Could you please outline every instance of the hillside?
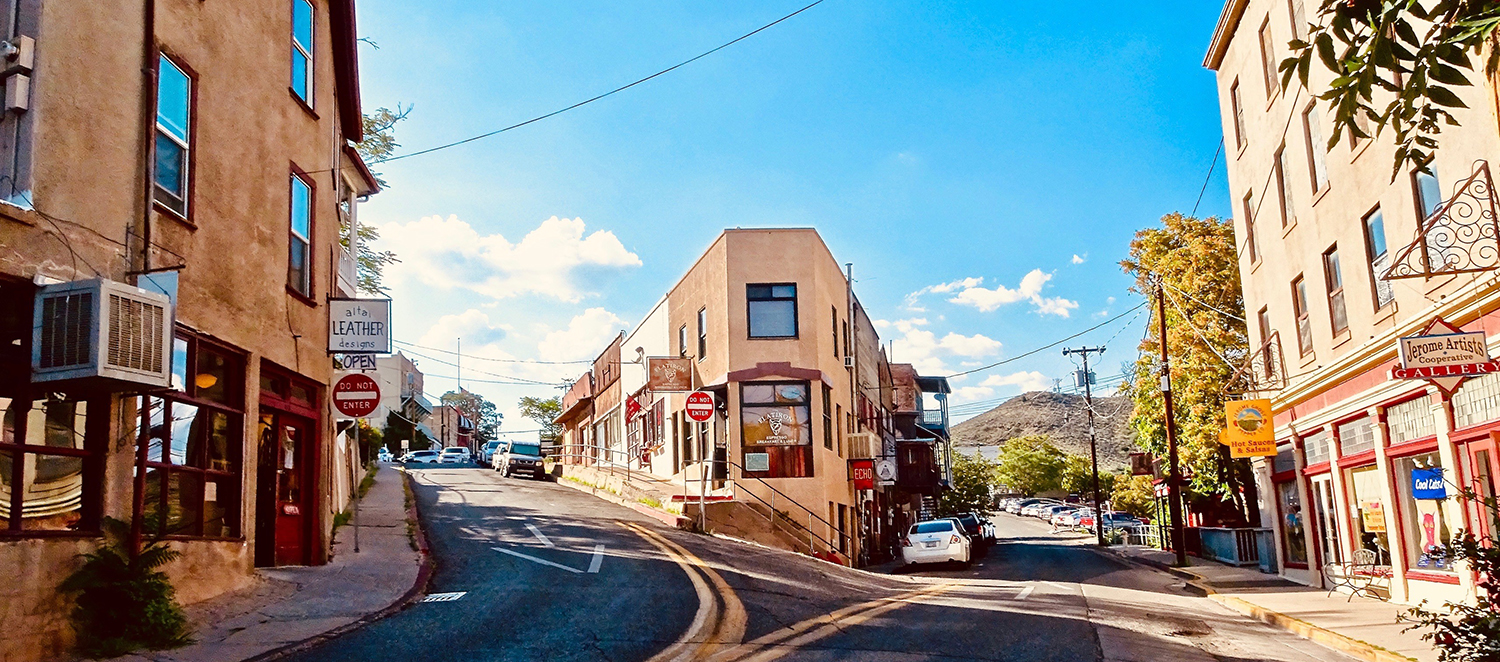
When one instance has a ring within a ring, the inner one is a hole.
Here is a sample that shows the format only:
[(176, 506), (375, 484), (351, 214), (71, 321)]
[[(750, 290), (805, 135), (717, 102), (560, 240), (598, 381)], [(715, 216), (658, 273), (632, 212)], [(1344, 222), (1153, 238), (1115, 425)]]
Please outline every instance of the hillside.
[[(952, 426), (952, 439), (956, 450), (971, 454), (979, 446), (985, 456), (993, 458), (1005, 440), (1015, 437), (1036, 434), (1046, 434), (1065, 452), (1087, 457), (1089, 453), (1088, 414), (1083, 396), (1037, 391), (1015, 397), (982, 414)], [(1112, 469), (1128, 465), (1128, 454), (1137, 450), (1133, 445), (1134, 433), (1128, 425), (1132, 405), (1126, 397), (1094, 397), (1100, 467)]]

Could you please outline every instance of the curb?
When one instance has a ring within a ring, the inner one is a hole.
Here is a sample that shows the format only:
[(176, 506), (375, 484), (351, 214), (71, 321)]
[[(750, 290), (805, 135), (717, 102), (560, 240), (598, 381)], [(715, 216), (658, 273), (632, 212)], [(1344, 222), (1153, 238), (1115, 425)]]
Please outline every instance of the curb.
[(685, 530), (691, 528), (691, 521), (684, 517), (676, 514), (656, 509), (634, 501), (628, 501), (613, 494), (590, 485), (579, 484), (564, 477), (556, 479), (554, 483), (582, 492), (586, 492), (597, 498), (627, 507), (671, 527)]
[(1222, 594), (1212, 588), (1207, 579), (1195, 573), (1147, 559), (1134, 558), (1108, 548), (1092, 548), (1096, 552), (1136, 566), (1163, 571), (1186, 580), (1191, 592), (1201, 592), (1203, 596), (1255, 619), (1335, 650), (1369, 662), (1417, 662), (1417, 660), (1275, 611), (1234, 596)]
[[(410, 505), (406, 511), (408, 519), (414, 523), (415, 535), (421, 558), (417, 576), (411, 588), (387, 607), (364, 616), (352, 622), (292, 643), (246, 658), (241, 662), (266, 662), (283, 658), (292, 654), (303, 651), (401, 611), (421, 598), (425, 592), (435, 568), (434, 561), (420, 520), (417, 500), (413, 494)], [(410, 474), (401, 469), (396, 469), (402, 477), (404, 493), (413, 493)]]

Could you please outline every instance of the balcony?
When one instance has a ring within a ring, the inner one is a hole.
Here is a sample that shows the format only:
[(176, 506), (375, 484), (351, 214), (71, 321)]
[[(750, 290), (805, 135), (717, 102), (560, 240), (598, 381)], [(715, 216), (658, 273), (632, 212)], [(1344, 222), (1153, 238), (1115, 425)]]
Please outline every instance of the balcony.
[(949, 424), (947, 396), (951, 391), (946, 377), (926, 377), (918, 376), (917, 381), (919, 392), (917, 398), (917, 407), (919, 411), (918, 426), (947, 440)]
[(336, 286), (339, 297), (357, 297), (357, 270), (355, 261), (347, 248), (340, 246), (336, 274)]

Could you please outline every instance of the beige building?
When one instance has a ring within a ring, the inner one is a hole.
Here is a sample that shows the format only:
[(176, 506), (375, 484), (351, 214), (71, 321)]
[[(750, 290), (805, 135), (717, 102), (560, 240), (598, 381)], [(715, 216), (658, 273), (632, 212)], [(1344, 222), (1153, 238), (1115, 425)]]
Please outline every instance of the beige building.
[[(932, 496), (945, 476), (923, 474), (928, 482), (898, 495), (895, 484), (857, 491), (851, 480), (850, 460), (896, 459), (895, 399), (890, 370), (873, 325), (854, 297), (847, 276), (814, 229), (727, 229), (631, 332), (616, 339), (562, 399), (563, 455), (569, 463), (611, 464), (645, 472), (682, 490), (672, 498), (694, 512), (700, 495), (708, 494), (708, 516), (744, 528), (750, 511), (779, 510), (813, 530), (812, 549), (851, 562), (885, 553), (883, 540), (894, 521), (886, 512), (919, 510), (922, 495)], [(652, 357), (678, 357), (688, 360), (692, 388), (713, 394), (717, 410), (709, 422), (696, 423), (685, 417), (685, 392), (651, 393), (645, 371)]]
[[(100, 520), (106, 516), (134, 523), (139, 537), (164, 535), (184, 556), (166, 568), (183, 602), (194, 602), (250, 584), (255, 566), (325, 563), (335, 503), (329, 485), (343, 474), (326, 390), (335, 373), (328, 357), (327, 296), (352, 296), (353, 265), (339, 245), (339, 229), (352, 219), (357, 199), (378, 189), (350, 144), (362, 138), (352, 0), (243, 0), (226, 4), (193, 0), (97, 0), (86, 2), (0, 1), (0, 29), (18, 56), (3, 74), (11, 102), (0, 119), (0, 501), (0, 568), (23, 569), (0, 588), (0, 619), (7, 623), (0, 659), (16, 661), (58, 657), (75, 639), (68, 618), (72, 605), (55, 588), (100, 541)], [(73, 364), (111, 367), (113, 378), (64, 376), (53, 368)], [(95, 344), (84, 329), (101, 327), (113, 345)], [(75, 293), (54, 296), (60, 282)]]
[[(1394, 146), (1388, 134), (1371, 140), (1346, 138), (1330, 150), (1331, 112), (1297, 83), (1281, 87), (1275, 69), (1318, 5), (1297, 0), (1230, 0), (1224, 8), (1205, 63), (1217, 76), (1240, 265), (1253, 354), (1245, 372), (1274, 406), (1280, 455), (1258, 463), (1264, 523), (1276, 531), (1281, 574), (1306, 584), (1322, 585), (1328, 564), (1370, 560), (1398, 603), (1473, 597), (1474, 576), (1433, 553), (1432, 547), (1460, 529), (1494, 533), (1496, 521), (1476, 504), (1455, 495), (1461, 487), (1493, 496), (1500, 467), (1494, 436), (1500, 425), (1500, 375), (1471, 379), (1451, 394), (1425, 381), (1393, 378), (1399, 338), (1420, 335), (1438, 316), (1466, 330), (1494, 333), (1500, 325), (1500, 280), (1496, 277), (1495, 198), (1487, 159), (1500, 153), (1493, 85), (1457, 89), (1471, 108), (1454, 112), (1462, 126), (1446, 128), (1429, 172), (1405, 168), (1391, 181)], [(1434, 499), (1422, 482), (1440, 468), (1448, 498)], [(1310, 85), (1320, 91), (1332, 77), (1315, 62)]]

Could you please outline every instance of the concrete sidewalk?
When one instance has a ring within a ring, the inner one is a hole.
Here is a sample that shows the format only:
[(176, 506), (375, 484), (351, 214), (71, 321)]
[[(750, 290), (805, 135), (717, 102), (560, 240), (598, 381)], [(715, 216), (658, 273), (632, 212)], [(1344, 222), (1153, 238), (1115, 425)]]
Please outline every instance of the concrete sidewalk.
[(423, 543), (416, 552), (408, 536), (407, 519), (416, 515), (405, 507), (405, 474), (389, 465), (382, 465), (361, 505), (360, 552), (354, 552), (354, 529), (352, 523), (337, 530), (331, 562), (322, 566), (260, 569), (253, 587), (186, 607), (197, 644), (173, 650), (145, 652), (117, 659), (125, 662), (228, 662), (269, 659), (338, 634), (396, 611), (420, 594), (432, 569)]
[(1190, 567), (1172, 568), (1175, 557), (1172, 552), (1139, 546), (1106, 547), (1107, 553), (1169, 571), (1188, 580), (1208, 593), (1209, 597), (1238, 611), (1358, 658), (1374, 662), (1437, 661), (1437, 652), (1431, 644), (1422, 640), (1418, 631), (1402, 632), (1407, 624), (1398, 622), (1397, 616), (1405, 612), (1406, 607), (1373, 599), (1337, 593), (1329, 595), (1327, 590), (1303, 586), (1254, 569), (1233, 567), (1202, 559), (1189, 557)]

